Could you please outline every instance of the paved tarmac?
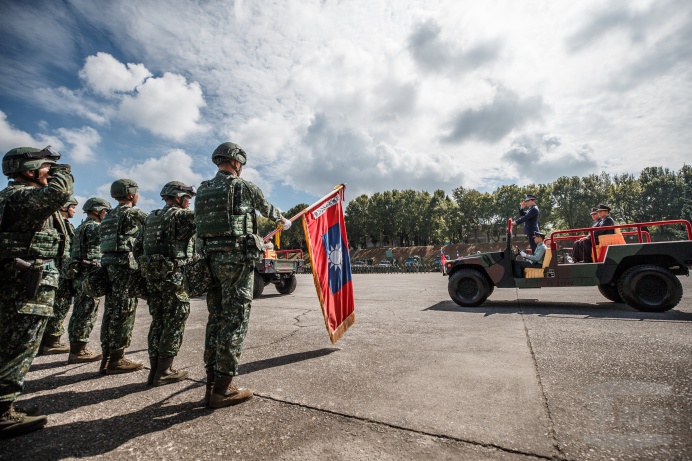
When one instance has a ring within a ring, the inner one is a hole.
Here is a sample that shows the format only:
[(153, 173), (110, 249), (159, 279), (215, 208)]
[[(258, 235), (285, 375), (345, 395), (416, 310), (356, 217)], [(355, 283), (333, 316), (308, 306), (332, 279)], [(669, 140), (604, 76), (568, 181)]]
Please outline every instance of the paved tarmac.
[[(19, 401), (38, 403), (50, 419), (44, 430), (0, 443), (0, 460), (123, 459), (346, 460), (466, 459), (473, 460), (692, 459), (692, 279), (682, 277), (685, 294), (678, 308), (662, 314), (643, 313), (603, 298), (595, 287), (527, 290), (497, 289), (482, 307), (461, 309), (448, 298), (446, 277), (436, 273), (354, 275), (357, 321), (335, 346), (330, 343), (310, 275), (300, 275), (295, 293), (283, 297), (267, 286), (263, 297), (255, 299), (239, 377), (233, 383), (255, 390), (256, 398), (239, 406), (210, 411), (201, 404), (205, 378), (202, 357), (207, 308), (203, 299), (194, 300), (177, 366), (190, 372), (191, 380), (152, 389), (145, 386), (148, 370), (117, 376), (99, 377), (96, 364), (66, 365), (66, 355), (36, 357)], [(146, 337), (150, 320), (145, 302), (140, 301), (129, 357), (148, 363)], [(98, 327), (92, 335), (92, 347), (98, 348)]]

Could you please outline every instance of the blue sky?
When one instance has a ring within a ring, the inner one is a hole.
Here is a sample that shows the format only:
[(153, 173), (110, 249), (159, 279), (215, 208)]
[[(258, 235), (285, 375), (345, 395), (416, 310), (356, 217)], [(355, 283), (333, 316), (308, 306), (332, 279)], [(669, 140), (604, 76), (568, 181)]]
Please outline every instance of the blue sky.
[(271, 202), (285, 210), (299, 203), (311, 203), (340, 183), (348, 183), (346, 199), (391, 189), (447, 190), (461, 186), (491, 191), (503, 184), (546, 183), (565, 175), (637, 173), (647, 165), (679, 169), (690, 157), (692, 134), (692, 5), (688, 0), (650, 1), (390, 1), (203, 1), (34, 0), (0, 2), (0, 151), (20, 146), (55, 146), (76, 174), (75, 195), (81, 202), (93, 195), (107, 198), (111, 181), (125, 176), (140, 183), (141, 207), (148, 211), (160, 207), (159, 191), (164, 183), (175, 179), (197, 186), (216, 172), (209, 155), (220, 142), (234, 141), (249, 153), (243, 176), (258, 184)]

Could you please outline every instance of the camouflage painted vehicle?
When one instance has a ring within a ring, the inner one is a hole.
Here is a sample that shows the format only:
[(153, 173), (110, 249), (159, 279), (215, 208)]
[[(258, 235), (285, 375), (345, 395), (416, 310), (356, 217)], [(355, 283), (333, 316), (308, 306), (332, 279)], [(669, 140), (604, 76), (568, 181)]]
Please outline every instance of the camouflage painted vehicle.
[[(683, 292), (682, 285), (677, 277), (682, 275), (689, 276), (689, 270), (692, 265), (692, 225), (687, 220), (675, 220), (610, 226), (597, 228), (601, 230), (613, 230), (615, 234), (601, 235), (597, 246), (593, 233), (596, 228), (587, 228), (555, 231), (544, 241), (548, 247), (542, 268), (525, 269), (523, 278), (515, 278), (512, 265), (518, 253), (511, 246), (512, 222), (510, 218), (507, 233), (507, 246), (504, 251), (474, 254), (446, 263), (446, 273), (449, 277), (448, 290), (450, 297), (462, 307), (474, 307), (483, 304), (496, 288), (526, 288), (596, 286), (604, 297), (615, 302), (623, 302), (640, 311), (661, 312), (671, 309), (679, 303)], [(573, 241), (585, 235), (592, 239), (594, 263), (571, 263), (569, 256)], [(648, 230), (657, 226), (671, 226), (678, 231), (682, 228), (688, 238), (674, 241), (652, 242)]]
[(258, 298), (262, 294), (265, 287), (271, 283), (275, 285), (277, 291), (283, 295), (292, 293), (296, 288), (297, 284), (296, 273), (302, 270), (304, 263), (302, 250), (281, 250), (275, 251), (265, 251), (264, 258), (255, 263), (254, 274), (253, 298)]

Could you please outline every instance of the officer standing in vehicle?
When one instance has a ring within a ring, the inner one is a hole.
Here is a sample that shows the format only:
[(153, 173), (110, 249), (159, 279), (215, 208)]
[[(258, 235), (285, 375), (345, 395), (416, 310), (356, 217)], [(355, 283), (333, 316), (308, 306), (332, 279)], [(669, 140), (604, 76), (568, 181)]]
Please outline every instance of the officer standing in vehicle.
[(42, 150), (26, 147), (15, 148), (5, 154), (2, 164), (3, 174), (10, 178), (9, 186), (0, 192), (0, 298), (0, 438), (14, 437), (43, 427), (47, 421), (46, 415), (37, 415), (38, 409), (25, 413), (14, 407), (14, 402), (23, 389), (24, 378), (38, 350), (48, 318), (52, 315), (59, 275), (54, 261), (59, 255), (61, 237), (64, 233), (63, 220), (58, 212), (73, 193), (73, 178), (67, 165), (56, 165), (61, 156), (49, 146)]
[(76, 291), (74, 298), (73, 310), (68, 327), (68, 335), (70, 343), (70, 353), (68, 357), (68, 364), (82, 363), (100, 360), (102, 355), (90, 350), (87, 346), (97, 315), (100, 299), (89, 296), (83, 288), (83, 283), (89, 270), (96, 266), (100, 265), (101, 259), (99, 225), (111, 209), (110, 203), (102, 198), (92, 197), (85, 202), (83, 210), (88, 217), (76, 228), (70, 249), (70, 257), (72, 261), (70, 269), (74, 271), (73, 281)]
[(70, 263), (69, 256), (69, 252), (71, 241), (74, 235), (74, 227), (69, 220), (75, 216), (75, 208), (78, 204), (77, 199), (71, 198), (61, 209), (60, 213), (62, 217), (66, 234), (62, 236), (60, 255), (56, 260), (56, 265), (61, 274), (56, 295), (55, 303), (53, 309), (53, 316), (48, 321), (44, 334), (40, 351), (42, 355), (60, 354), (69, 352), (69, 346), (60, 342), (61, 337), (64, 332), (63, 324), (72, 303), (72, 299), (75, 293), (71, 279), (64, 277)]
[(138, 187), (134, 181), (127, 179), (118, 179), (111, 184), (111, 195), (120, 204), (104, 218), (100, 226), (100, 247), (102, 254), (102, 264), (107, 270), (110, 289), (105, 298), (105, 305), (101, 328), (101, 343), (103, 355), (100, 370), (100, 374), (116, 374), (136, 371), (142, 368), (142, 363), (132, 361), (125, 357), (124, 352), (130, 344), (138, 300), (132, 294), (138, 267), (136, 259), (140, 254), (136, 254), (135, 243), (140, 236), (147, 214), (136, 206), (139, 198)]
[[(520, 217), (514, 223), (519, 224), (524, 223), (524, 231), (526, 235), (532, 251), (535, 252), (537, 245), (533, 238), (534, 233), (539, 231), (539, 227), (538, 222), (540, 214), (538, 207), (536, 205), (536, 196), (529, 194), (527, 194), (520, 206), (519, 211)], [(527, 206), (529, 210), (524, 210)]]
[(237, 375), (242, 346), (247, 331), (252, 299), (254, 262), (260, 258), (264, 250), (262, 238), (257, 235), (256, 210), (274, 222), (282, 222), (284, 230), (291, 226), (290, 220), (282, 217), (279, 210), (267, 202), (259, 188), (250, 182), (240, 178), (243, 167), (246, 163), (247, 155), (237, 144), (227, 142), (218, 146), (212, 154), (212, 161), (219, 167), (216, 176), (200, 185), (195, 203), (197, 235), (203, 241), (203, 251), (211, 273), (212, 284), (207, 294), (207, 303), (209, 314), (206, 332), (204, 358), (207, 375), (207, 389), (205, 400), (210, 408), (219, 408), (240, 403), (252, 397), (253, 393), (248, 389), (237, 388), (231, 385), (233, 377)]
[(148, 338), (148, 351), (151, 366), (147, 384), (157, 386), (178, 382), (186, 378), (189, 372), (172, 369), (172, 364), (179, 351), (183, 338), (185, 323), (190, 313), (190, 300), (184, 277), (185, 266), (191, 261), (195, 251), (195, 212), (189, 209), (190, 199), (195, 196), (194, 188), (176, 180), (164, 185), (160, 193), (165, 202), (164, 208), (150, 213), (146, 220), (143, 235), (143, 249), (144, 255), (140, 257), (140, 266), (147, 281), (149, 311), (152, 317)]

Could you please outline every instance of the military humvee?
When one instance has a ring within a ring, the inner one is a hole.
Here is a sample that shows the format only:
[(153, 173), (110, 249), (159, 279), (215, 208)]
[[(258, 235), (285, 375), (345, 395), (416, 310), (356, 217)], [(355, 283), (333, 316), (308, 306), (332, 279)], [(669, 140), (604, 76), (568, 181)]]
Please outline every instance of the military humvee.
[[(692, 265), (692, 225), (687, 220), (676, 220), (629, 224), (594, 228), (585, 228), (553, 231), (545, 241), (547, 252), (542, 267), (526, 269), (521, 278), (514, 276), (513, 264), (519, 252), (512, 249), (511, 241), (513, 221), (509, 219), (507, 233), (507, 246), (504, 251), (474, 254), (446, 263), (446, 273), (449, 277), (448, 292), (453, 301), (464, 307), (474, 307), (483, 304), (495, 288), (526, 288), (596, 286), (604, 297), (615, 302), (623, 302), (640, 311), (661, 312), (671, 309), (680, 302), (683, 290), (677, 275), (689, 276), (689, 269)], [(569, 255), (572, 243), (583, 235), (591, 239), (593, 251), (593, 263), (572, 263)], [(648, 229), (656, 226), (673, 226), (678, 230), (686, 231), (687, 239), (652, 243)], [(597, 246), (593, 232), (596, 230), (613, 230), (614, 234), (601, 235)]]
[(297, 284), (296, 273), (304, 267), (303, 253), (302, 250), (271, 250), (265, 252), (262, 259), (255, 263), (254, 275), (253, 298), (258, 298), (263, 293), (264, 287), (272, 283), (275, 285), (277, 291), (283, 295), (292, 293), (296, 288)]

